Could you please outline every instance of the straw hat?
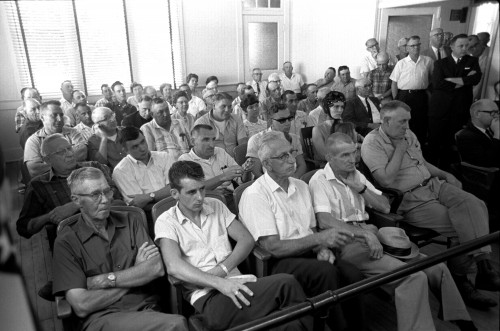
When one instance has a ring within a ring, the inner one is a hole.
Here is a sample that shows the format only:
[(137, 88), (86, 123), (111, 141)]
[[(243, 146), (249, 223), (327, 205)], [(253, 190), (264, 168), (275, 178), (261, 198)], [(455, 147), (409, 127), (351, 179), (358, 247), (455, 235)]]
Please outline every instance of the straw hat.
[(407, 235), (403, 229), (396, 227), (384, 227), (379, 229), (377, 236), (386, 254), (396, 258), (405, 260), (415, 258), (419, 253), (419, 249), (416, 244), (412, 243)]

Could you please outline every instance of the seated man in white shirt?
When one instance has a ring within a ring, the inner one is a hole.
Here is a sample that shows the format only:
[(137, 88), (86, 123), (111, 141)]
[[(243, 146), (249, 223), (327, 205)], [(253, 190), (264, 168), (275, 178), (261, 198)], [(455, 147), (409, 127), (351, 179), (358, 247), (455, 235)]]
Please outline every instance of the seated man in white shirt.
[[(205, 197), (205, 179), (202, 167), (197, 163), (189, 161), (178, 161), (169, 170), (169, 180), (172, 186), (171, 194), (179, 203), (160, 216), (155, 225), (155, 242), (159, 245), (167, 271), (172, 276), (181, 280), (186, 288), (185, 296), (202, 318), (203, 324), (211, 330), (225, 330), (256, 319), (298, 303), (304, 302), (305, 295), (297, 281), (289, 275), (279, 274), (258, 279), (252, 275), (241, 275), (237, 267), (248, 255), (254, 246), (252, 237), (241, 223), (219, 200)], [(312, 330), (312, 317), (306, 316), (275, 328), (279, 330)], [(230, 237), (236, 241), (235, 247), (231, 250)]]
[[(383, 248), (377, 237), (378, 229), (373, 225), (364, 223), (369, 217), (365, 210), (365, 205), (385, 213), (389, 213), (390, 207), (387, 199), (355, 168), (357, 148), (350, 136), (337, 132), (329, 136), (326, 143), (328, 152), (326, 156), (328, 163), (324, 169), (320, 169), (310, 180), (309, 186), (317, 219), (320, 229), (345, 229), (353, 232), (357, 239), (343, 247), (340, 251), (340, 258), (355, 264), (367, 277), (389, 272), (406, 264), (395, 257), (383, 253)], [(410, 275), (383, 286), (394, 294), (397, 316), (398, 330), (430, 330), (434, 329), (428, 298), (428, 280), (432, 289), (441, 302), (442, 319), (449, 321), (456, 321), (459, 326), (471, 325), (469, 314), (447, 267), (441, 263), (419, 272)]]
[(92, 111), (88, 104), (82, 102), (75, 105), (76, 116), (78, 123), (75, 128), (83, 137), (87, 141), (95, 133), (93, 129), (93, 122), (91, 117)]
[(233, 194), (235, 187), (234, 183), (239, 177), (244, 182), (251, 180), (251, 159), (247, 160), (243, 167), (239, 166), (233, 158), (223, 149), (215, 146), (215, 131), (212, 126), (204, 124), (198, 124), (192, 129), (191, 134), (193, 147), (189, 153), (184, 154), (179, 157), (179, 161), (192, 161), (202, 165), (206, 180), (205, 187), (208, 190), (221, 192), (224, 196), (226, 200), (226, 204), (231, 211), (236, 213), (236, 209), (233, 200)]
[(279, 76), (283, 90), (283, 91), (290, 90), (296, 93), (300, 94), (304, 85), (301, 75), (297, 73), (293, 73), (293, 67), (291, 61), (286, 61), (288, 62), (283, 63), (283, 72)]
[[(344, 229), (331, 229), (318, 233), (316, 229), (316, 222), (310, 193), (306, 183), (291, 177), (295, 171), (296, 163), (294, 149), (287, 140), (272, 133), (266, 133), (262, 138), (262, 142), (257, 155), (266, 172), (244, 191), (239, 204), (240, 218), (256, 241), (274, 256), (270, 273), (288, 273), (294, 275), (301, 285), (308, 298), (361, 280), (363, 276), (354, 266), (342, 260), (336, 260), (331, 248), (339, 248), (354, 240), (354, 233)], [(360, 296), (329, 308), (329, 315), (326, 322), (331, 330), (342, 330), (344, 319), (341, 312), (341, 305), (350, 330), (365, 330), (364, 311)]]
[(191, 90), (188, 84), (182, 84), (179, 88), (180, 91), (184, 91), (187, 95), (188, 96), (189, 106), (188, 113), (194, 116), (195, 117), (199, 112), (203, 112), (206, 108), (204, 101), (200, 98), (191, 94)]
[[(119, 144), (120, 142), (128, 154), (116, 166), (112, 174), (113, 180), (122, 194), (125, 202), (129, 205), (135, 206), (144, 209), (148, 213), (154, 203), (159, 201), (170, 195), (170, 189), (168, 177), (168, 171), (173, 163), (178, 160), (171, 154), (163, 152), (149, 151), (144, 135), (140, 130), (134, 127), (127, 127), (121, 130)], [(152, 232), (152, 227), (150, 223), (150, 229)]]
[(263, 173), (263, 168), (258, 156), (258, 152), (261, 147), (261, 140), (264, 135), (271, 131), (275, 132), (274, 136), (277, 138), (285, 138), (292, 146), (295, 151), (296, 156), (295, 157), (296, 165), (293, 177), (299, 178), (308, 170), (304, 159), (299, 135), (289, 133), (292, 121), (294, 117), (291, 115), (289, 110), (282, 104), (277, 104), (274, 114), (272, 116), (272, 123), (269, 129), (256, 134), (249, 139), (246, 156), (253, 160), (253, 167), (252, 171), (255, 177), (260, 177)]
[(322, 123), (328, 119), (326, 114), (322, 107), (322, 102), (326, 95), (331, 91), (329, 87), (323, 87), (318, 90), (317, 94), (318, 104), (317, 108), (313, 109), (308, 115), (308, 125), (306, 126), (315, 126)]

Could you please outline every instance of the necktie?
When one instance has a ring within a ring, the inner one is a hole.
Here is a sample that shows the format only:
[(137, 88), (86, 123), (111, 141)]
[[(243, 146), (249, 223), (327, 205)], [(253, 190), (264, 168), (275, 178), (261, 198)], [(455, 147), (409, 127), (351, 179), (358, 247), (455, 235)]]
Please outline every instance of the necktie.
[(369, 103), (368, 97), (366, 98), (365, 99), (366, 105), (368, 114), (370, 118), (370, 123), (373, 123), (373, 119), (371, 107)]
[(439, 49), (437, 49), (438, 60), (440, 60), (442, 58), (441, 55), (441, 50)]
[(261, 92), (260, 87), (260, 83), (258, 82), (256, 82), (257, 90), (257, 94), (259, 97)]
[(486, 133), (490, 139), (493, 139), (493, 132), (491, 128), (489, 127), (485, 130), (486, 132)]

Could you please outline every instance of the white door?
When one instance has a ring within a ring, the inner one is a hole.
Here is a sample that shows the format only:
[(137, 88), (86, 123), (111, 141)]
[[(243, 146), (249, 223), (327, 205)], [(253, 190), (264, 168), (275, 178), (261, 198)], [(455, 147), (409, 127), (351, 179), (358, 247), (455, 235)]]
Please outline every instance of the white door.
[(244, 82), (251, 81), (251, 70), (254, 68), (261, 68), (263, 75), (262, 79), (265, 80), (269, 74), (280, 70), (284, 61), (284, 37), (283, 16), (277, 16), (243, 15), (243, 44), (244, 66)]

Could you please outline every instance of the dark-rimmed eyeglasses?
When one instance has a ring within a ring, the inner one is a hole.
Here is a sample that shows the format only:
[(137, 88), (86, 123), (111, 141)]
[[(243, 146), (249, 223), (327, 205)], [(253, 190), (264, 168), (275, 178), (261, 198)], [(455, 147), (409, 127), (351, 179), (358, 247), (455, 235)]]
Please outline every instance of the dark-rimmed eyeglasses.
[(497, 110), (488, 111), (486, 110), (479, 110), (478, 112), (488, 113), (491, 116), (499, 115), (499, 111)]
[(111, 188), (108, 187), (108, 188), (102, 191), (98, 191), (87, 194), (80, 193), (76, 193), (73, 195), (89, 197), (95, 202), (97, 202), (101, 201), (103, 196), (107, 196), (105, 197), (109, 199), (113, 196), (113, 192)]
[(422, 46), (421, 45), (421, 43), (417, 43), (419, 44), (407, 45), (407, 47), (414, 48)]
[(286, 152), (278, 156), (274, 157), (270, 157), (270, 159), (273, 159), (280, 160), (285, 162), (289, 160), (291, 156), (292, 157), (295, 158), (297, 155), (297, 150), (292, 150), (288, 152)]
[(55, 155), (63, 157), (69, 155), (67, 154), (73, 153), (73, 146), (75, 145), (71, 145), (64, 148), (51, 153), (45, 155), (49, 157)]
[(284, 124), (286, 122), (291, 122), (294, 118), (294, 116), (288, 116), (290, 117), (275, 119), (273, 117), (273, 120), (279, 122), (280, 124)]

